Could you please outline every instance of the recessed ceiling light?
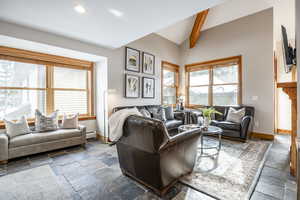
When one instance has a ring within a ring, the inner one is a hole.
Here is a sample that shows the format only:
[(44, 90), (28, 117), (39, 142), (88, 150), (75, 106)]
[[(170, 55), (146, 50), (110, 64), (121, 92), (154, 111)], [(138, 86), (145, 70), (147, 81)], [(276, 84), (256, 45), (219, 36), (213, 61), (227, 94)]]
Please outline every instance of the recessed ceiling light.
[(75, 11), (81, 14), (84, 14), (86, 11), (84, 7), (81, 5), (79, 4), (75, 6), (74, 9)]
[(123, 13), (121, 11), (114, 9), (109, 9), (108, 11), (112, 14), (117, 17), (119, 17), (123, 16)]

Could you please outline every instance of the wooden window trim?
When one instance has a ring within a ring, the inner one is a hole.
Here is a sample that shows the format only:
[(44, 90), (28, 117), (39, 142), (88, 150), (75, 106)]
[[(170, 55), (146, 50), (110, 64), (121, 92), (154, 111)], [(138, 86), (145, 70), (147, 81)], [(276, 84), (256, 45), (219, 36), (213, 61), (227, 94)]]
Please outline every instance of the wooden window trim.
[[(87, 111), (88, 113), (80, 115), (79, 120), (84, 120), (95, 119), (94, 112), (94, 65), (92, 62), (76, 59), (59, 56), (41, 53), (30, 51), (12, 48), (8, 47), (0, 46), (0, 59), (5, 60), (20, 62), (35, 64), (40, 64), (45, 66), (46, 72), (46, 84), (45, 88), (16, 87), (0, 87), (0, 89), (11, 90), (36, 90), (45, 91), (46, 95), (46, 113), (48, 114), (54, 111), (54, 91), (60, 90), (69, 91), (87, 91), (87, 97), (88, 105)], [(83, 89), (69, 88), (54, 88), (53, 80), (54, 78), (54, 67), (68, 68), (87, 71), (87, 88)], [(0, 128), (4, 126), (3, 121), (0, 121)], [(31, 118), (30, 122), (32, 125)]]
[[(195, 87), (208, 86), (209, 88), (209, 95), (208, 100), (209, 104), (208, 106), (212, 106), (213, 104), (213, 86), (228, 85), (238, 85), (238, 97), (237, 101), (238, 105), (242, 105), (242, 56), (240, 56), (242, 55), (225, 58), (202, 62), (194, 63), (186, 65), (185, 66), (186, 88), (186, 107), (196, 108), (199, 107), (207, 106), (208, 105), (200, 105), (190, 104), (189, 101), (189, 88), (191, 87)], [(229, 66), (227, 65), (231, 63), (236, 63), (238, 66), (238, 82), (236, 83), (214, 84), (213, 81), (213, 69), (216, 68)], [(209, 76), (209, 80), (210, 84), (208, 85), (196, 85), (190, 86), (190, 77), (189, 73), (192, 72), (199, 71), (202, 70), (209, 70), (210, 75)]]
[(18, 60), (22, 60), (22, 62), (28, 62), (32, 63), (37, 64), (37, 63), (47, 65), (59, 65), (57, 66), (63, 65), (63, 67), (75, 68), (88, 69), (92, 67), (92, 62), (71, 58), (61, 56), (53, 55), (42, 53), (31, 51), (13, 48), (2, 46), (0, 46), (0, 55), (6, 59), (8, 60), (13, 59), (14, 59), (14, 61)]
[[(179, 65), (174, 64), (166, 61), (162, 61), (161, 64), (161, 104), (163, 104), (163, 88), (166, 87), (175, 88), (176, 90), (176, 102), (179, 95)], [(168, 86), (163, 84), (163, 70), (165, 69), (169, 71), (174, 72), (175, 72), (175, 84), (173, 85), (168, 85)], [(176, 104), (172, 105), (168, 105), (171, 106), (176, 106)]]

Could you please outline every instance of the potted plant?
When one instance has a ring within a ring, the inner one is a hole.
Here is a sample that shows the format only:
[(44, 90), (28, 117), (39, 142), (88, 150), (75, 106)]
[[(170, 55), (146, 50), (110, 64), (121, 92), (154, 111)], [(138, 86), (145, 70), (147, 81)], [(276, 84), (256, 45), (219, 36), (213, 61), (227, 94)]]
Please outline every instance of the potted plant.
[(205, 108), (201, 109), (202, 113), (204, 118), (203, 125), (204, 128), (208, 128), (209, 125), (211, 121), (211, 115), (213, 114), (217, 114), (222, 115), (222, 113), (218, 111), (211, 107), (212, 108)]

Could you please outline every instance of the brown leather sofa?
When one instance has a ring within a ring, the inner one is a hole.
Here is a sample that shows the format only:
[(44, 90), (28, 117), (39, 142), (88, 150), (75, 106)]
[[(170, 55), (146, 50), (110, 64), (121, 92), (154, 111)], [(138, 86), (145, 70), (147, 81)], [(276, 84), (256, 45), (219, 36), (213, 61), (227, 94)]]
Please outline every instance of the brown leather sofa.
[(171, 186), (177, 182), (180, 177), (192, 171), (195, 163), (198, 141), (200, 136), (199, 131), (191, 131), (179, 133), (172, 136), (169, 135), (165, 123), (159, 120), (137, 116), (129, 116), (126, 121), (123, 128), (123, 136), (117, 143), (116, 142), (120, 166), (123, 173), (147, 187), (151, 189), (159, 195), (162, 196), (166, 193)]
[[(182, 112), (178, 112), (174, 111), (174, 118), (175, 119), (171, 120), (164, 121), (164, 123), (166, 127), (169, 132), (177, 131), (177, 128), (185, 123), (185, 114)], [(139, 110), (144, 109), (150, 112), (151, 116), (154, 111), (155, 110), (160, 108), (162, 106), (160, 105), (145, 105), (143, 106), (131, 106), (117, 107), (113, 109), (113, 112), (117, 112), (116, 111), (128, 108), (131, 108), (135, 107)]]
[[(222, 128), (223, 131), (222, 136), (223, 136), (235, 139), (242, 141), (246, 141), (250, 135), (253, 129), (253, 120), (255, 109), (254, 107), (250, 106), (211, 106), (214, 108), (218, 111), (222, 113), (224, 115), (217, 115), (213, 116), (213, 121), (212, 119), (211, 125), (216, 126)], [(234, 107), (232, 108), (239, 110), (237, 109), (245, 108), (246, 113), (241, 122), (242, 123), (237, 123), (226, 121), (228, 111), (230, 107)], [(200, 123), (200, 119), (202, 115), (201, 111), (193, 111), (192, 118), (192, 123), (198, 124)]]

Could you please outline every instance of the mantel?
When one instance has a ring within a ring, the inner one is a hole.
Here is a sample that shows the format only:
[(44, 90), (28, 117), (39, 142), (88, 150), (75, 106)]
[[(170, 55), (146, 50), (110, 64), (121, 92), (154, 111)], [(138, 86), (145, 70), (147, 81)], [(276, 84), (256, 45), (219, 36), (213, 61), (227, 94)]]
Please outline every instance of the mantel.
[(284, 82), (280, 83), (277, 83), (277, 88), (282, 88), (283, 91), (288, 95), (290, 99), (292, 104), (291, 103), (292, 122), (291, 120), (292, 126), (291, 142), (290, 153), (290, 171), (293, 176), (296, 176), (297, 172), (297, 156), (298, 152), (297, 145), (297, 82)]
[(277, 83), (277, 88), (297, 88), (297, 82), (280, 82), (282, 83)]

